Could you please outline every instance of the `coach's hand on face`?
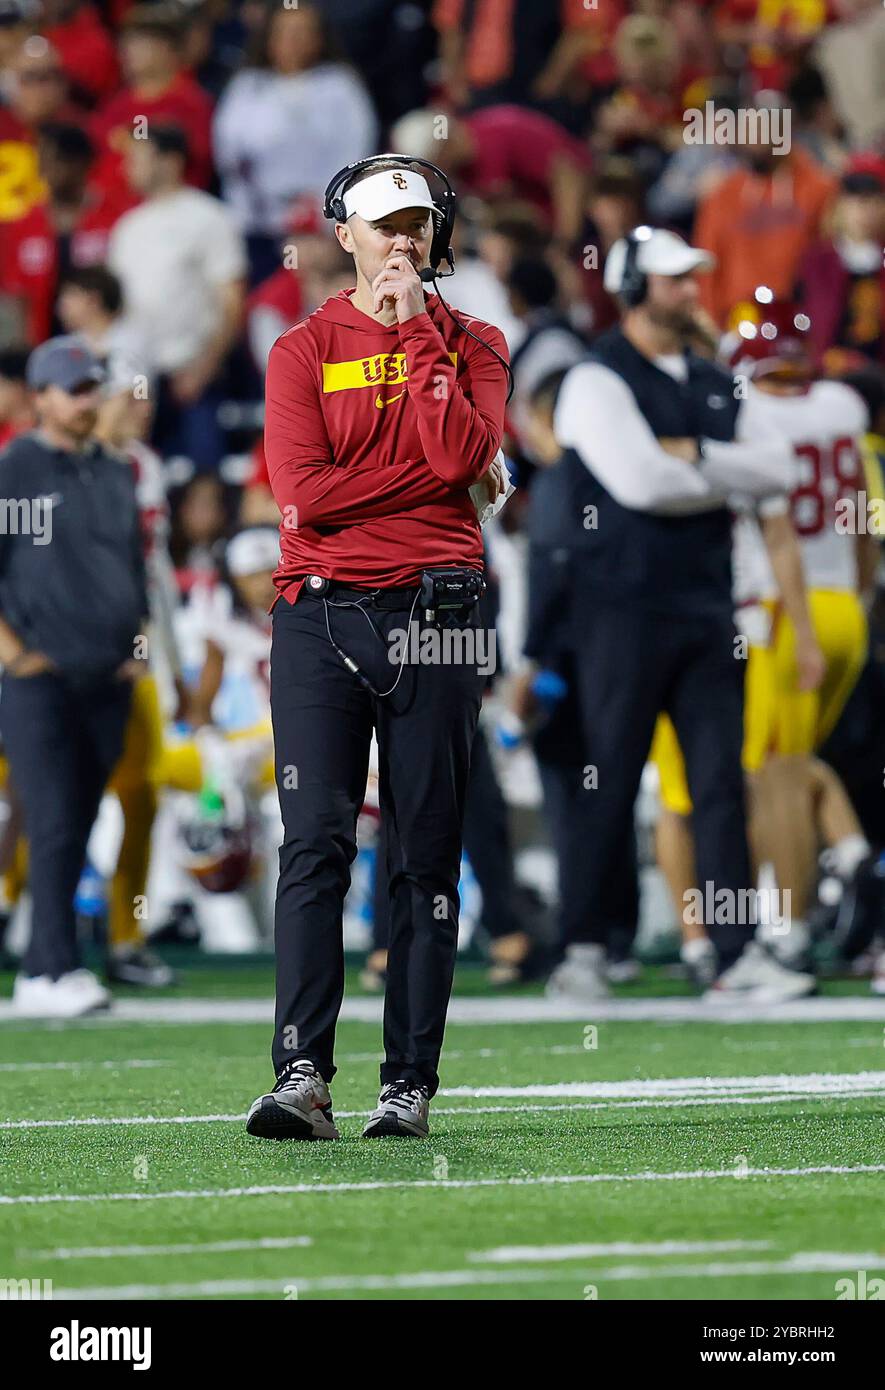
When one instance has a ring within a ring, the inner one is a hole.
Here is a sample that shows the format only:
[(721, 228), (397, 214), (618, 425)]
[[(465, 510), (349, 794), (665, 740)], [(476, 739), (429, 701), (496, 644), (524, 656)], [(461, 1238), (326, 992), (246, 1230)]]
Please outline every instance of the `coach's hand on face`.
[(372, 282), (373, 312), (378, 313), (383, 310), (385, 301), (389, 301), (395, 309), (397, 320), (400, 324), (425, 311), (424, 289), (414, 265), (406, 254), (397, 252), (388, 257), (383, 268)]

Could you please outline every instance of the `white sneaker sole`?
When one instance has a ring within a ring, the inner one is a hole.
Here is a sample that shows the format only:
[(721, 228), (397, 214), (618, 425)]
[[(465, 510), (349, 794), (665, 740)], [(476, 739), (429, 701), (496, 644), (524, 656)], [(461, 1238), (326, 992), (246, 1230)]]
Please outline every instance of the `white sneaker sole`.
[(743, 990), (726, 988), (718, 989), (714, 987), (705, 992), (703, 996), (704, 1001), (719, 1004), (724, 1006), (745, 1004), (764, 1005), (786, 1002), (813, 994), (817, 986), (816, 977), (797, 973), (794, 979), (782, 985), (770, 985), (758, 986)]
[(545, 997), (552, 999), (569, 1000), (581, 1003), (586, 1002), (591, 1003), (598, 1000), (611, 998), (611, 992), (605, 983), (594, 984), (588, 988), (576, 987), (570, 987), (566, 984), (561, 984), (552, 977), (545, 987)]
[(69, 1020), (91, 1016), (95, 1014), (107, 1011), (111, 1005), (112, 999), (108, 998), (69, 1009), (53, 1009), (12, 1001), (12, 1011), (16, 1018), (50, 1021)]
[(425, 1139), (429, 1139), (429, 1125), (426, 1121), (418, 1119), (413, 1121), (403, 1116), (400, 1112), (393, 1109), (387, 1109), (373, 1112), (362, 1133), (365, 1138), (380, 1138), (391, 1137)]

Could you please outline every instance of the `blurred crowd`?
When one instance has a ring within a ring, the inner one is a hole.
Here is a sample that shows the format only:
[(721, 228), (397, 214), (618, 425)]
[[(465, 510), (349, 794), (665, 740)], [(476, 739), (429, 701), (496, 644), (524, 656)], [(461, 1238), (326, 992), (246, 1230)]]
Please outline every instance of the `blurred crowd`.
[[(528, 484), (545, 459), (542, 384), (582, 359), (594, 337), (617, 320), (617, 306), (602, 286), (606, 252), (627, 230), (645, 221), (672, 228), (716, 254), (716, 268), (701, 284), (711, 337), (728, 330), (762, 284), (807, 312), (819, 369), (854, 381), (870, 408), (873, 445), (885, 453), (885, 10), (876, 0), (417, 0), (157, 0), (0, 0), (0, 446), (33, 423), (24, 370), (29, 350), (57, 333), (78, 333), (109, 365), (110, 379), (140, 404), (106, 426), (107, 439), (132, 443), (169, 501), (169, 549), (179, 603), (226, 583), (225, 544), (238, 530), (278, 524), (261, 447), (263, 371), (274, 338), (354, 279), (322, 211), (323, 189), (339, 167), (381, 150), (428, 158), (446, 170), (459, 195), (455, 275), (441, 283), (450, 302), (503, 329), (516, 376), (505, 447), (518, 490), (489, 540), (489, 565), (502, 581), (501, 640), (505, 661), (519, 651), (521, 538)], [(748, 110), (766, 118), (745, 143), (686, 140), (685, 112), (726, 120)]]

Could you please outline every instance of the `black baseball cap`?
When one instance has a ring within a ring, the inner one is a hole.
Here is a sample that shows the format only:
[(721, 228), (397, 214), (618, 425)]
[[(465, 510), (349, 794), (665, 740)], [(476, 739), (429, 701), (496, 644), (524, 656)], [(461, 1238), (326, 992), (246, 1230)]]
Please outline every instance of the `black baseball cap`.
[(27, 384), (36, 391), (54, 385), (66, 391), (72, 391), (88, 383), (100, 384), (106, 380), (106, 372), (102, 363), (82, 339), (75, 335), (64, 335), (48, 340), (36, 348), (29, 357), (27, 367)]

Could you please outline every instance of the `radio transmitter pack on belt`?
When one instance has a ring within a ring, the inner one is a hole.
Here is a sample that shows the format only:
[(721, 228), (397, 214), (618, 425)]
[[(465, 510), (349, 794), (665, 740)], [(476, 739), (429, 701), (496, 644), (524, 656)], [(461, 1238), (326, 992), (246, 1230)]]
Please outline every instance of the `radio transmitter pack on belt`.
[(448, 615), (456, 614), (462, 619), (477, 602), (486, 588), (481, 572), (468, 568), (426, 570), (422, 572), (419, 599), (426, 621), (437, 626), (445, 625)]

